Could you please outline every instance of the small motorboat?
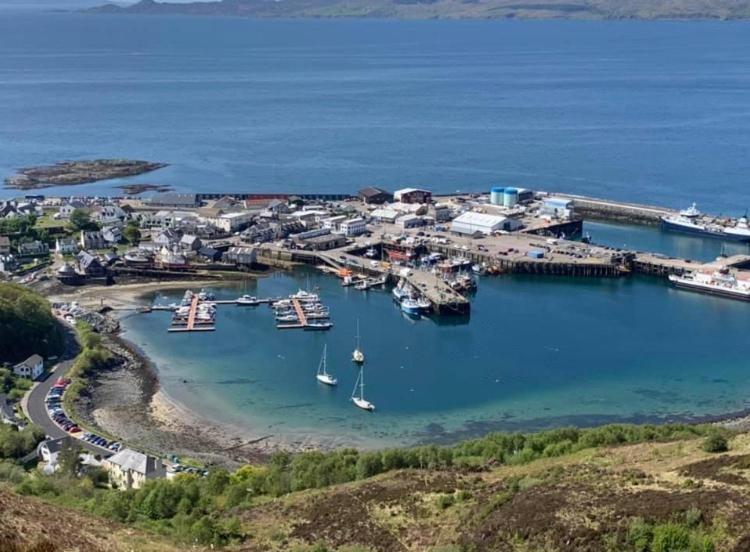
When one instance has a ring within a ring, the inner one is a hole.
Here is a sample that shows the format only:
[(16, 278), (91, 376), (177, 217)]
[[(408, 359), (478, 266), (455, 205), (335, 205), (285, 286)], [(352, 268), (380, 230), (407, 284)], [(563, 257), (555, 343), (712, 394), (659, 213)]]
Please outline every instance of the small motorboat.
[(247, 295), (243, 295), (236, 300), (236, 304), (240, 306), (255, 306), (259, 305), (258, 299), (254, 296)]

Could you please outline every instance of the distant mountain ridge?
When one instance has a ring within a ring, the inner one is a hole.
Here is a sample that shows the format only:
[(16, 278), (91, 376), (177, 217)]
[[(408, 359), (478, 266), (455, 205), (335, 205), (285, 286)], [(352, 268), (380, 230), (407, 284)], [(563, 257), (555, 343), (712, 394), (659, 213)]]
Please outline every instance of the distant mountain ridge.
[(158, 2), (154, 0), (143, 0), (127, 7), (110, 4), (88, 9), (88, 13), (163, 15), (171, 14), (236, 16), (272, 18), (277, 17), (366, 17), (420, 19), (438, 18), (455, 19), (469, 18), (484, 19), (518, 18), (529, 19), (745, 19), (750, 18), (750, 0), (518, 0), (222, 0), (215, 2), (200, 1), (184, 3)]

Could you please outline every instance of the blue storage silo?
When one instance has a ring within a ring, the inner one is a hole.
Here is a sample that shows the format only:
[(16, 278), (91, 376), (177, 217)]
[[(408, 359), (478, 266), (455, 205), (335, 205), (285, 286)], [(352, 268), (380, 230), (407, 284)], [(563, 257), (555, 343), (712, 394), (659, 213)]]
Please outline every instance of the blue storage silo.
[(510, 187), (505, 187), (503, 193), (503, 206), (507, 207), (511, 207), (515, 206), (518, 202), (518, 189)]
[(490, 195), (490, 203), (494, 205), (503, 206), (503, 195), (505, 188), (501, 187), (492, 187)]

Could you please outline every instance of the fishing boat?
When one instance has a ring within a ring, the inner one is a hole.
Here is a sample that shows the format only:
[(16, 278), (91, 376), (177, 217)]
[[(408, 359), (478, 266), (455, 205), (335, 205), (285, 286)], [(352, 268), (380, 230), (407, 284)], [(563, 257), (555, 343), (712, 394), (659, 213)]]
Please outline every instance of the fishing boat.
[[(375, 405), (364, 398), (364, 382), (363, 365), (360, 365), (360, 369), (357, 380), (354, 387), (351, 398), (352, 402), (359, 408), (371, 412), (375, 410)], [(359, 396), (357, 396), (357, 389), (359, 389)]]
[(333, 386), (337, 385), (337, 379), (327, 372), (327, 345), (324, 345), (323, 354), (321, 358), (316, 376), (317, 380), (322, 383), (326, 385)]
[(432, 305), (430, 301), (426, 297), (422, 296), (417, 299), (416, 300), (417, 304), (419, 307), (421, 312), (428, 312), (432, 309)]
[(409, 286), (404, 279), (401, 279), (396, 287), (392, 291), (393, 296), (396, 301), (400, 302), (406, 297), (408, 297), (409, 293)]
[(247, 295), (243, 295), (236, 300), (236, 304), (240, 306), (255, 306), (259, 305), (258, 299), (254, 296)]
[(342, 286), (346, 287), (354, 285), (355, 283), (354, 279), (352, 275), (348, 274), (343, 277), (342, 282)]
[(410, 297), (405, 297), (401, 302), (401, 310), (408, 315), (417, 317), (420, 315), (421, 309), (419, 303), (414, 299)]
[(713, 222), (706, 222), (704, 217), (694, 202), (690, 208), (681, 210), (678, 215), (669, 215), (661, 217), (662, 229), (670, 231), (715, 238), (731, 241), (750, 242), (750, 229), (748, 225), (747, 216), (743, 216), (732, 225)]
[(365, 256), (372, 259), (373, 257), (374, 259), (377, 255), (377, 252), (375, 248), (374, 247), (369, 247), (365, 253)]
[(365, 357), (363, 351), (361, 350), (360, 343), (359, 318), (357, 321), (357, 327), (356, 342), (356, 346), (352, 354), (352, 361), (359, 364), (364, 363)]

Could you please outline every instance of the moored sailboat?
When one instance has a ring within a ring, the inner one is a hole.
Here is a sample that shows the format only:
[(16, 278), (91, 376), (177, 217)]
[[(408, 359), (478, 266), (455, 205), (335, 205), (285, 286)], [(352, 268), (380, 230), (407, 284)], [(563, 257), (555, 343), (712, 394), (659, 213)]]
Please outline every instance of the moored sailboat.
[[(351, 398), (352, 401), (358, 408), (372, 412), (375, 408), (374, 404), (365, 399), (363, 391), (364, 389), (364, 381), (363, 366), (361, 365), (358, 377), (353, 390)], [(357, 396), (357, 390), (359, 387), (359, 396)]]
[(357, 327), (356, 342), (356, 346), (352, 354), (352, 358), (353, 362), (360, 364), (365, 361), (365, 357), (360, 345), (360, 336), (359, 323), (359, 319), (357, 319)]
[(316, 379), (320, 382), (326, 385), (333, 386), (337, 385), (337, 379), (327, 372), (327, 345), (324, 345), (323, 354), (321, 358), (316, 376)]

